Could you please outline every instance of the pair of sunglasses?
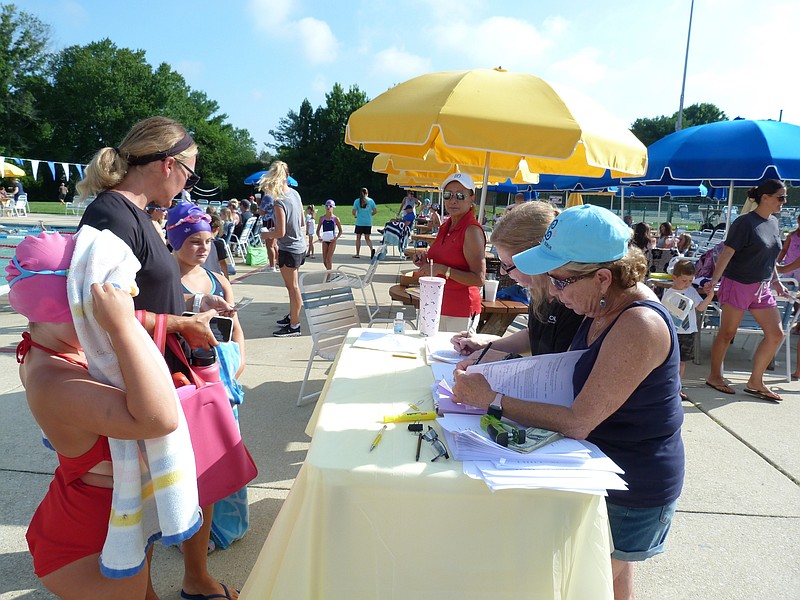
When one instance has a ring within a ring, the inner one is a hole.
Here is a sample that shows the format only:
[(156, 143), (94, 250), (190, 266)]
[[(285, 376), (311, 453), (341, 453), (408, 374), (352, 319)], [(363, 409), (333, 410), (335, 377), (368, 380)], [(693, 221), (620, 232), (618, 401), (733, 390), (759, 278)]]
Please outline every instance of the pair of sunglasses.
[(186, 191), (192, 188), (200, 181), (200, 176), (192, 169), (179, 159), (174, 160), (180, 165), (187, 171), (188, 175), (184, 188)]

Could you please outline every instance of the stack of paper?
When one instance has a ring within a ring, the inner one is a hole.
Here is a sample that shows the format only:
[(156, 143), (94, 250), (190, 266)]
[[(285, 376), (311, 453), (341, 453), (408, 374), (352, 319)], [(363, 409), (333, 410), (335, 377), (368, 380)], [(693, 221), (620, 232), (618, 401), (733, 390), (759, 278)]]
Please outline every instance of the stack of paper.
[(491, 440), (486, 432), (480, 428), (480, 415), (447, 414), (438, 420), (454, 459), (464, 462), (463, 470), (468, 476), (483, 480), (491, 490), (514, 488), (544, 488), (604, 495), (608, 489), (628, 489), (621, 476), (623, 470), (591, 443), (563, 438), (527, 454), (523, 454), (500, 446)]

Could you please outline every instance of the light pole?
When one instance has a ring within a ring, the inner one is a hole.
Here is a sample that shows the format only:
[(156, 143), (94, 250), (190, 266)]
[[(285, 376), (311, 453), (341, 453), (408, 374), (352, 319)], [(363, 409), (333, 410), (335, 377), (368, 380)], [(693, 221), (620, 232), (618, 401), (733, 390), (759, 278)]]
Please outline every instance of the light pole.
[(678, 118), (676, 124), (676, 131), (681, 131), (683, 124), (683, 114), (684, 96), (688, 63), (689, 47), (690, 43), (691, 31), (693, 12), (694, 0), (691, 0), (690, 16), (689, 23), (685, 56), (684, 68), (682, 84), (680, 98), (680, 102), (678, 114)]

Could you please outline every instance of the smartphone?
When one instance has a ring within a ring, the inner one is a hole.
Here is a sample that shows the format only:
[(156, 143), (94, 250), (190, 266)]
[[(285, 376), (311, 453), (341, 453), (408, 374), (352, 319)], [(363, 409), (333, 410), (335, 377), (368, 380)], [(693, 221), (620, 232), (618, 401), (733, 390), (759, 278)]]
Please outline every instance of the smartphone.
[[(209, 326), (215, 338), (219, 342), (229, 342), (232, 340), (233, 322), (233, 318), (221, 316), (217, 316), (210, 319)], [(189, 312), (184, 312), (181, 316), (192, 316), (197, 313)]]

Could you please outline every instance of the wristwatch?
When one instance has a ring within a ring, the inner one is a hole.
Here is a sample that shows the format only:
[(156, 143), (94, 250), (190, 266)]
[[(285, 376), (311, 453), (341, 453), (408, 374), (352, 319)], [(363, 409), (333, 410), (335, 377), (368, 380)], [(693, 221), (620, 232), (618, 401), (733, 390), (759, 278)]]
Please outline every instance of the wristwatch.
[(451, 267), (448, 266), (445, 272), (445, 279), (448, 280), (450, 279), (451, 273)]
[(496, 393), (494, 400), (491, 403), (488, 408), (488, 414), (497, 418), (501, 420), (503, 412), (502, 407), (502, 403), (503, 393)]

